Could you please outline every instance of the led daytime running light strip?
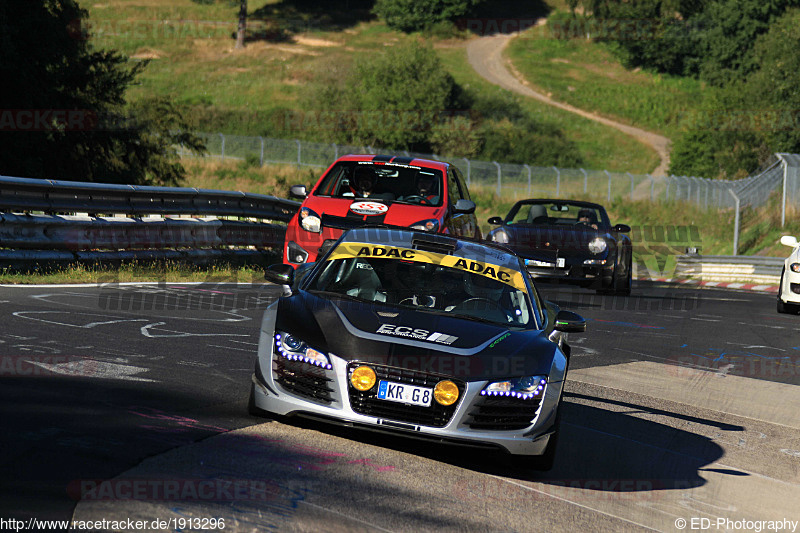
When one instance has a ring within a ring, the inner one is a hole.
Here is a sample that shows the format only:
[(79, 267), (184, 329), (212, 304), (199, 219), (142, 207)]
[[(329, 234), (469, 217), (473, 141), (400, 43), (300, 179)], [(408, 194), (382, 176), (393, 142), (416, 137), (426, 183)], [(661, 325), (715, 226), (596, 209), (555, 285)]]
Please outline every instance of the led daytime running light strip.
[(312, 359), (300, 354), (289, 352), (283, 349), (280, 341), (281, 335), (279, 334), (275, 334), (275, 344), (279, 354), (283, 357), (289, 360), (302, 362), (329, 370), (333, 369), (330, 363), (325, 364), (320, 362), (315, 359)]
[(544, 388), (545, 382), (542, 381), (534, 392), (530, 393), (524, 393), (512, 391), (488, 391), (484, 389), (480, 393), (481, 396), (499, 397), (511, 397), (525, 400), (534, 399), (540, 395)]

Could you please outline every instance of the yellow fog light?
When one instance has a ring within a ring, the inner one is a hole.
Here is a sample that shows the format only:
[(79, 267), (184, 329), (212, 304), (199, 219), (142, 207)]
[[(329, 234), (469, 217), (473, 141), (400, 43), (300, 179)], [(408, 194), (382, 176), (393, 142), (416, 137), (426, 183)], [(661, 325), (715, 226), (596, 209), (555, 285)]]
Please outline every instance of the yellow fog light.
[(376, 381), (376, 375), (373, 369), (367, 366), (360, 366), (353, 371), (350, 377), (350, 380), (353, 387), (360, 391), (366, 391), (372, 388)]
[(447, 380), (437, 383), (434, 389), (434, 397), (438, 403), (444, 406), (450, 406), (458, 400), (459, 394), (458, 387), (452, 381)]

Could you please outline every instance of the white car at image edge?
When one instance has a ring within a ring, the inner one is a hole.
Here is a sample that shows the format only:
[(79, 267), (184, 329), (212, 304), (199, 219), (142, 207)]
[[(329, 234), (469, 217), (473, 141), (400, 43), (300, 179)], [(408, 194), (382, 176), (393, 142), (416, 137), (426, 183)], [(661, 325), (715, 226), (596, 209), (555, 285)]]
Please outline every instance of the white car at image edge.
[(781, 276), (777, 300), (777, 311), (780, 313), (795, 313), (800, 312), (800, 246), (796, 237), (790, 236), (783, 236), (780, 241), (783, 245), (792, 247), (793, 251), (785, 261)]

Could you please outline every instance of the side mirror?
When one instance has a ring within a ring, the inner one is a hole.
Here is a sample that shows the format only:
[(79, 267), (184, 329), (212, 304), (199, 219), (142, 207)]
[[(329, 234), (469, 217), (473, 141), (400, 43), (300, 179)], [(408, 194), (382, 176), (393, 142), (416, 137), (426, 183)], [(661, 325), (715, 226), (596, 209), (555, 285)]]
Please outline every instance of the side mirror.
[(792, 236), (782, 236), (780, 240), (780, 243), (787, 246), (793, 247), (797, 247), (798, 245), (798, 241), (796, 237)]
[(269, 266), (268, 266), (265, 272), (265, 279), (270, 282), (275, 284), (291, 286), (293, 284), (295, 271), (291, 265), (285, 264), (274, 264)]
[(289, 196), (293, 198), (301, 199), (305, 199), (308, 195), (307, 190), (305, 185), (294, 185), (290, 187)]
[(454, 207), (454, 212), (461, 214), (473, 214), (476, 208), (476, 205), (473, 201), (465, 199), (459, 199), (456, 203)]
[(577, 314), (570, 311), (562, 310), (557, 313), (555, 320), (554, 330), (566, 333), (580, 333), (586, 331), (586, 323), (584, 318)]
[(503, 221), (501, 217), (497, 216), (494, 216), (489, 218), (487, 222), (490, 224), (495, 225), (502, 225)]
[(613, 227), (614, 231), (622, 233), (628, 233), (631, 231), (631, 227), (625, 224), (618, 224)]

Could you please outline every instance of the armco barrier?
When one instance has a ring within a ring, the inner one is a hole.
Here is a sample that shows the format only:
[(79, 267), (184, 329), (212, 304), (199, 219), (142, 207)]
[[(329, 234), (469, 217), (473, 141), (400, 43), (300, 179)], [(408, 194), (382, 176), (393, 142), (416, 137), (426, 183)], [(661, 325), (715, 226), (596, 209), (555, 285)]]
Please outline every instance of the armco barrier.
[(689, 255), (677, 257), (677, 265), (673, 278), (717, 282), (746, 282), (764, 285), (778, 285), (784, 262), (784, 258), (774, 257), (742, 256), (700, 256)]
[(274, 222), (288, 222), (300, 206), (299, 202), (251, 193), (186, 188), (137, 186), (0, 177), (0, 268), (25, 269), (74, 263), (118, 262), (129, 260), (171, 260), (196, 263), (206, 263), (217, 260), (240, 262), (261, 262), (265, 250), (280, 247), (284, 239), (285, 226)]
[[(159, 259), (205, 263), (220, 259), (237, 261), (257, 262), (264, 250), (279, 247), (284, 240), (285, 226), (273, 222), (288, 222), (300, 206), (300, 202), (252, 193), (184, 188), (119, 185), (6, 177), (0, 176), (0, 267), (20, 268), (85, 263)], [(742, 256), (700, 256), (689, 255), (677, 257), (677, 266), (670, 278), (720, 282), (748, 282), (777, 285), (783, 262), (781, 258)], [(170, 218), (166, 215), (180, 215), (204, 218)], [(638, 265), (639, 274), (648, 272), (646, 267)], [(233, 221), (218, 217), (237, 217)], [(127, 216), (101, 216), (109, 214)]]

